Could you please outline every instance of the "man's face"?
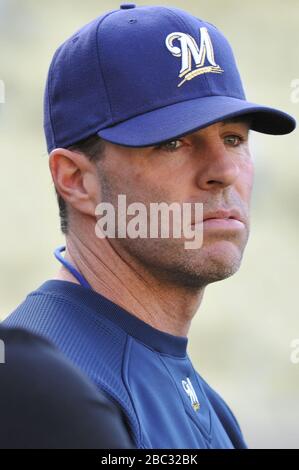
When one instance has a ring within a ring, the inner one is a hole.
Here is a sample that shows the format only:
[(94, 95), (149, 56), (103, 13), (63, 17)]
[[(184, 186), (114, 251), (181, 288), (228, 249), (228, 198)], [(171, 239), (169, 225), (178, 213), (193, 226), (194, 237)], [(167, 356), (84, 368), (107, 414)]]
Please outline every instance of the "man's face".
[[(220, 122), (178, 139), (156, 147), (140, 148), (128, 148), (106, 142), (105, 158), (98, 163), (98, 170), (101, 183), (101, 202), (110, 202), (117, 208), (117, 196), (125, 193), (128, 205), (134, 202), (142, 202), (149, 209), (150, 203), (203, 203), (203, 218), (214, 216), (214, 220), (203, 221), (203, 242), (201, 248), (189, 250), (185, 248), (185, 238), (145, 238), (139, 239), (121, 238), (109, 239), (117, 252), (127, 261), (136, 263), (151, 270), (155, 275), (192, 287), (203, 286), (234, 274), (239, 267), (249, 234), (249, 206), (253, 180), (253, 165), (248, 145), (249, 124), (245, 121), (232, 121)], [(216, 211), (234, 211), (232, 216), (240, 219), (242, 223), (235, 221), (215, 220), (219, 215)]]

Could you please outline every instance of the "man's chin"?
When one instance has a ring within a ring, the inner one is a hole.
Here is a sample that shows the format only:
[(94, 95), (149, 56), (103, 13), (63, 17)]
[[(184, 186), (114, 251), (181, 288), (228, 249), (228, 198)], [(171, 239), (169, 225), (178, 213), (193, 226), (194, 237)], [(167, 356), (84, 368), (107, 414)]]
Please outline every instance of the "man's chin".
[(221, 240), (205, 246), (205, 244), (199, 251), (197, 257), (198, 267), (197, 271), (199, 276), (203, 276), (205, 273), (207, 278), (211, 277), (215, 281), (224, 279), (236, 273), (240, 266), (244, 249), (230, 241), (225, 241)]
[[(129, 254), (135, 261), (153, 274), (159, 280), (169, 282), (173, 282), (181, 286), (199, 288), (207, 285), (227, 278), (231, 276), (239, 269), (243, 253), (246, 243), (237, 243), (235, 240), (217, 240), (205, 241), (201, 248), (186, 250), (181, 243), (170, 243), (169, 240), (162, 240), (165, 249), (161, 251), (161, 240), (150, 240), (150, 247), (138, 240), (134, 243), (126, 244), (126, 250), (123, 254), (123, 258)], [(124, 242), (120, 245), (123, 246)]]
[(225, 241), (219, 241), (208, 245), (203, 245), (201, 249), (197, 250), (190, 250), (184, 263), (177, 267), (177, 269), (172, 273), (176, 281), (181, 284), (192, 287), (201, 287), (206, 286), (211, 283), (223, 280), (231, 276), (237, 272), (241, 263), (243, 253), (243, 249), (231, 242)]

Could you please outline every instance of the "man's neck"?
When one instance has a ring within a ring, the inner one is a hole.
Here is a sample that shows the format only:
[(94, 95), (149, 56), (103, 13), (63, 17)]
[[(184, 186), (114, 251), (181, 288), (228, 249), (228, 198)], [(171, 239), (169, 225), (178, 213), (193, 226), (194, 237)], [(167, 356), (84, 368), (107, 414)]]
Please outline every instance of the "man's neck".
[[(190, 289), (172, 282), (162, 281), (146, 270), (139, 269), (123, 260), (113, 248), (107, 239), (101, 240), (102, 248), (96, 251), (88, 247), (77, 238), (73, 236), (67, 238), (67, 248), (65, 257), (84, 277), (94, 290), (156, 329), (177, 336), (187, 336), (193, 318), (202, 300), (204, 289)], [(62, 265), (57, 275), (57, 279), (78, 283), (74, 276)]]

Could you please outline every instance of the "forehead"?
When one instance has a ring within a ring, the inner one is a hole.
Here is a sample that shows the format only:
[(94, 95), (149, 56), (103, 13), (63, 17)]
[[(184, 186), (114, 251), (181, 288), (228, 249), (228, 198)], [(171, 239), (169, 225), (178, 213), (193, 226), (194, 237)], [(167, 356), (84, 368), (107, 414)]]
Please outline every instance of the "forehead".
[[(185, 133), (185, 137), (195, 137), (204, 133), (210, 132), (212, 130), (224, 128), (225, 126), (232, 125), (241, 126), (248, 130), (250, 129), (252, 123), (252, 119), (250, 115), (245, 115), (243, 116), (239, 116), (222, 120), (217, 122), (193, 132), (186, 134)], [(173, 140), (175, 139), (171, 139), (169, 140)]]
[(227, 125), (233, 125), (233, 124), (242, 126), (250, 128), (250, 127), (252, 123), (252, 118), (248, 115), (244, 115), (246, 116), (240, 116), (224, 119), (198, 130), (198, 132), (202, 131), (206, 129), (214, 128), (219, 127), (223, 127)]
[(222, 125), (229, 124), (244, 124), (250, 126), (252, 122), (252, 116), (248, 115), (244, 115), (242, 116), (238, 116), (230, 118), (220, 121), (221, 126)]
[[(224, 127), (227, 125), (233, 124), (242, 126), (249, 130), (251, 125), (252, 119), (250, 115), (245, 115), (243, 116), (239, 116), (222, 120), (204, 128), (195, 131), (187, 134), (183, 137), (197, 138), (196, 137), (205, 132), (205, 133), (211, 129), (220, 128)], [(113, 149), (117, 150), (121, 149), (123, 153), (127, 152), (144, 151), (144, 152), (149, 151), (157, 146), (167, 143), (180, 138), (181, 137), (173, 137), (173, 138), (157, 143), (157, 144), (144, 147), (130, 147), (112, 143), (108, 141), (105, 142), (105, 147), (107, 146)]]

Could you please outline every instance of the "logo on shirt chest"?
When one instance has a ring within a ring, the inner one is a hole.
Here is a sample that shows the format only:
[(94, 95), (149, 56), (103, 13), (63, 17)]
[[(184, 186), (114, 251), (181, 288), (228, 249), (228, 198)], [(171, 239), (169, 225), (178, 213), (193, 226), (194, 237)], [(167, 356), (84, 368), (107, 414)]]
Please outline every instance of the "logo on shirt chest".
[(195, 391), (191, 382), (189, 378), (185, 379), (187, 380), (182, 380), (182, 384), (183, 388), (190, 399), (192, 407), (193, 407), (194, 411), (198, 412), (200, 408), (200, 404), (199, 402)]

